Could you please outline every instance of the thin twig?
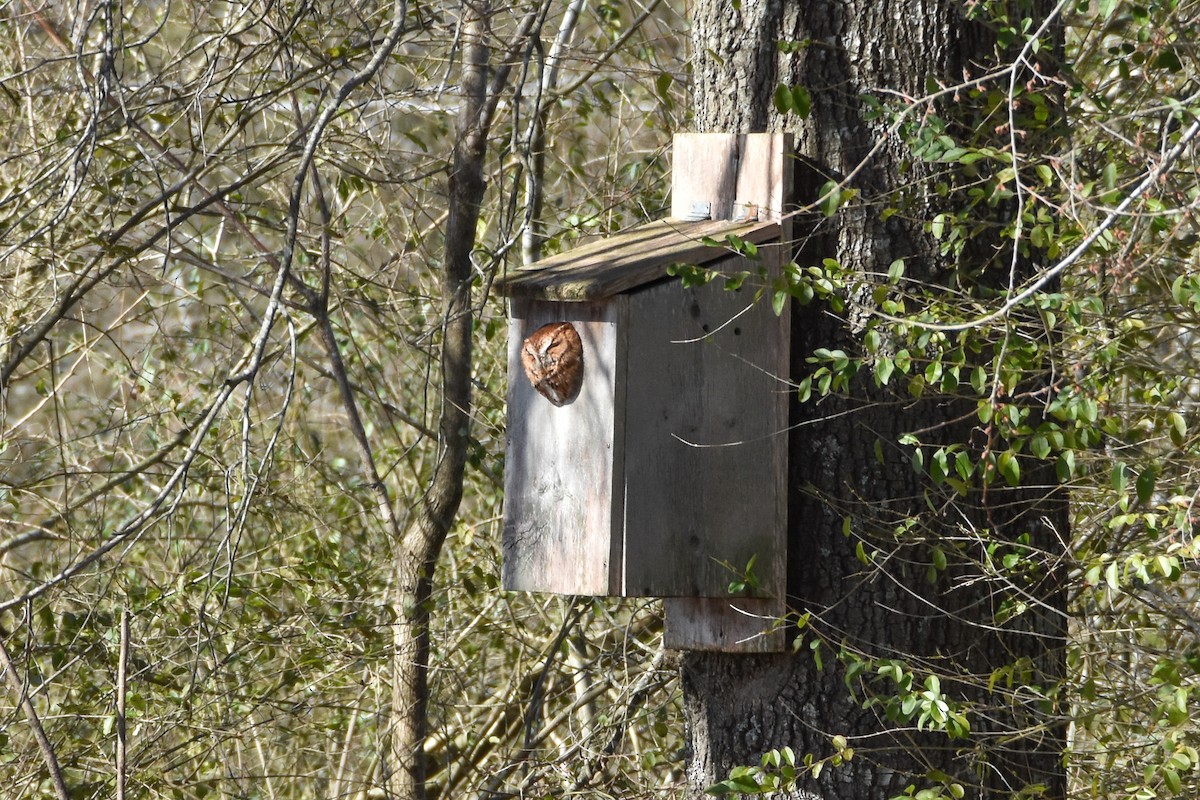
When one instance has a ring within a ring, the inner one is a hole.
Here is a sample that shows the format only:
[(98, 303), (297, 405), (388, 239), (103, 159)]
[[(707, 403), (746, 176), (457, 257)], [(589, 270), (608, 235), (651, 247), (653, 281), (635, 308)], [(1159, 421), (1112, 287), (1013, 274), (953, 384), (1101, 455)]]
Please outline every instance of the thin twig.
[(1149, 170), (1141, 182), (1114, 208), (1110, 211), (1103, 221), (1074, 248), (1056, 264), (1042, 272), (1040, 276), (1019, 293), (1008, 299), (998, 310), (962, 323), (947, 324), (927, 323), (909, 319), (903, 319), (878, 311), (870, 311), (873, 315), (892, 322), (900, 323), (924, 330), (947, 332), (957, 332), (982, 326), (1006, 317), (1013, 309), (1042, 289), (1086, 253), (1101, 236), (1120, 219), (1137, 199), (1160, 180), (1180, 157), (1200, 131), (1199, 119), (1182, 135), (1178, 143), (1164, 158), (1157, 168)]
[(7, 637), (7, 632), (0, 629), (0, 668), (7, 676), (9, 684), (17, 695), (19, 702), (41, 751), (58, 800), (70, 800), (70, 796), (56, 755), (32, 703), (27, 694), (25, 685), (19, 677), (3, 640)]
[(127, 675), (129, 648), (129, 613), (127, 608), (122, 610), (120, 621), (120, 633), (119, 656), (117, 676), (116, 715), (116, 732), (117, 736), (115, 754), (116, 790), (116, 800), (125, 800), (127, 753), (126, 709)]

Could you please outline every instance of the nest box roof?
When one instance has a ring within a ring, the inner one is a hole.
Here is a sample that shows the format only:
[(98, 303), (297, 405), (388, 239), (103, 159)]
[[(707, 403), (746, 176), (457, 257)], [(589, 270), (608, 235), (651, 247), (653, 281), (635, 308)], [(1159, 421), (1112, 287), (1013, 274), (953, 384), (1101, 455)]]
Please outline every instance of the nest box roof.
[(498, 281), (500, 290), (508, 296), (561, 301), (590, 301), (606, 298), (664, 278), (670, 266), (681, 263), (699, 266), (730, 255), (730, 249), (705, 243), (705, 239), (721, 241), (730, 235), (758, 244), (780, 239), (780, 224), (774, 221), (685, 221), (667, 218), (608, 236), (546, 259), (530, 267), (511, 272)]

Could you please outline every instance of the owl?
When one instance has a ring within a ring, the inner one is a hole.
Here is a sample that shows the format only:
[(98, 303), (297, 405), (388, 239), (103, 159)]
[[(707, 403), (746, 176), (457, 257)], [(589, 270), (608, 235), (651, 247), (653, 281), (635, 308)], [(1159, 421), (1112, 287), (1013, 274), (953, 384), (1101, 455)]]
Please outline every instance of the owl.
[(562, 406), (574, 400), (581, 387), (583, 375), (583, 351), (581, 339), (575, 328), (567, 322), (553, 322), (538, 328), (523, 341), (521, 352), (521, 360), (526, 374), (534, 388), (556, 406)]

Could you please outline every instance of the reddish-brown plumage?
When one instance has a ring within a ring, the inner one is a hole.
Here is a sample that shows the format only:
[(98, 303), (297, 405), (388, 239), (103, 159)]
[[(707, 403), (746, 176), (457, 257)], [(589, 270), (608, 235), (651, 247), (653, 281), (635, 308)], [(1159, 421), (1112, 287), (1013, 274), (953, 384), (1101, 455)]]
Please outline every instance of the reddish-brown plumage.
[(579, 334), (572, 325), (566, 322), (554, 322), (541, 326), (524, 340), (521, 353), (521, 359), (526, 374), (534, 388), (556, 406), (562, 406), (574, 400), (581, 387), (583, 375), (583, 348)]

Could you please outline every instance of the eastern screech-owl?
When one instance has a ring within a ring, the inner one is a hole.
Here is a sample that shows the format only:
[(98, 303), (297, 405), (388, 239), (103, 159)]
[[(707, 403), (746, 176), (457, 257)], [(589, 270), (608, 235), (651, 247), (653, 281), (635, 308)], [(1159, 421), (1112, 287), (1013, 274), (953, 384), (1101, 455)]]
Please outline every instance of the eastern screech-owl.
[(583, 375), (583, 351), (581, 339), (575, 328), (567, 322), (554, 322), (541, 326), (524, 340), (521, 352), (521, 359), (526, 374), (534, 388), (556, 406), (562, 406), (574, 400), (581, 387)]

